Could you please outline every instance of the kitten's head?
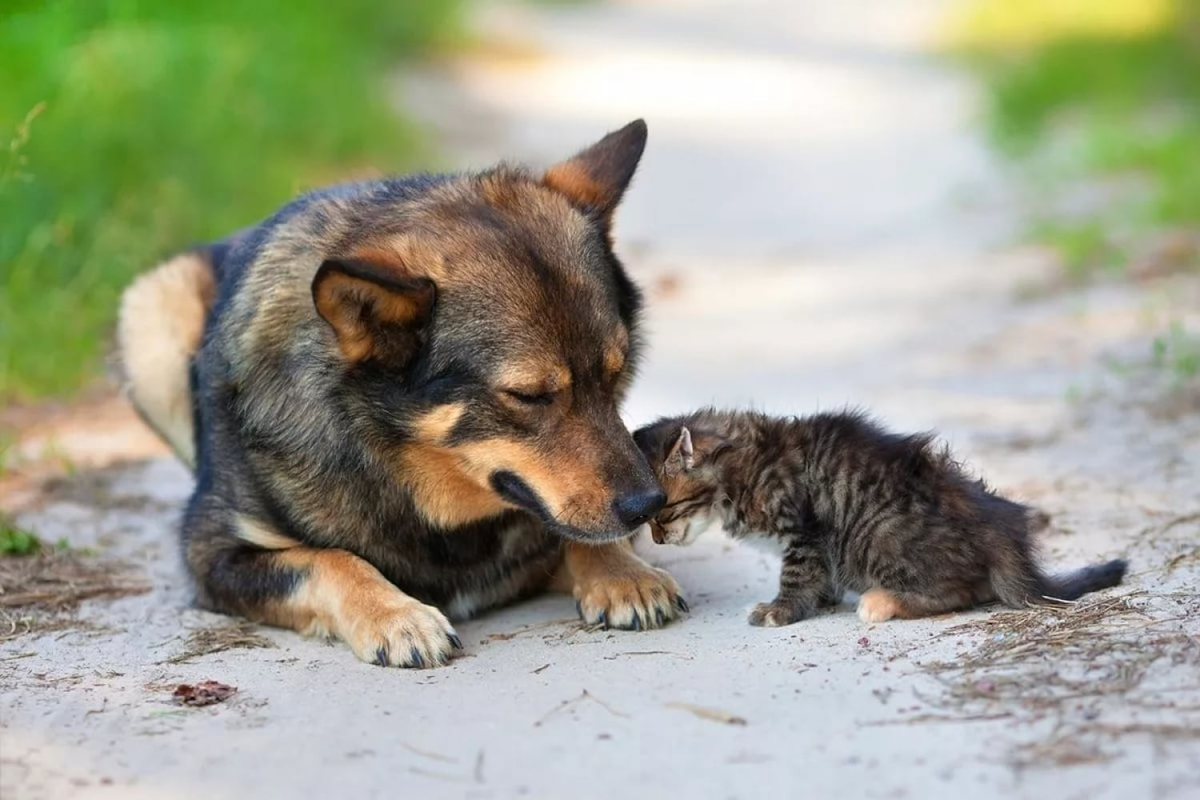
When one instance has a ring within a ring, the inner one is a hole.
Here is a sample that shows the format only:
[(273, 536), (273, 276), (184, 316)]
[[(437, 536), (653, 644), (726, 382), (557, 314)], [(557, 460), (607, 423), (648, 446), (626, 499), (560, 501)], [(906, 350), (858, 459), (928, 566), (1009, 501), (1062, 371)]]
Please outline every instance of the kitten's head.
[(720, 490), (720, 476), (716, 466), (718, 458), (730, 447), (728, 440), (715, 431), (708, 429), (700, 418), (685, 418), (663, 419), (634, 433), (635, 442), (646, 457), (666, 494), (666, 504), (650, 522), (652, 537), (656, 543), (686, 545), (691, 543), (710, 526), (717, 516), (714, 506), (723, 496)]

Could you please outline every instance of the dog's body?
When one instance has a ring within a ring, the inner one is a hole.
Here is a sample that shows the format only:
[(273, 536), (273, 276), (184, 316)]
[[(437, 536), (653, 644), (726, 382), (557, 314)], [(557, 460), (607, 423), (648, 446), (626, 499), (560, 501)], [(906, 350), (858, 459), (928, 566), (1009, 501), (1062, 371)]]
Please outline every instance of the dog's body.
[(642, 153), (646, 128), (638, 121), (539, 176), (504, 166), (478, 175), (425, 176), (336, 187), (304, 196), (258, 226), (157, 267), (129, 288), (123, 302), (117, 336), (133, 402), (198, 475), (183, 527), (184, 553), (203, 606), (313, 633), (340, 636), (365, 661), (406, 666), (441, 664), (460, 643), (443, 611), (458, 618), (554, 586), (574, 591), (586, 620), (633, 628), (665, 624), (683, 606), (672, 578), (635, 558), (625, 537), (662, 504), (662, 492), (616, 413), (637, 359), (638, 292), (611, 251), (610, 219)]

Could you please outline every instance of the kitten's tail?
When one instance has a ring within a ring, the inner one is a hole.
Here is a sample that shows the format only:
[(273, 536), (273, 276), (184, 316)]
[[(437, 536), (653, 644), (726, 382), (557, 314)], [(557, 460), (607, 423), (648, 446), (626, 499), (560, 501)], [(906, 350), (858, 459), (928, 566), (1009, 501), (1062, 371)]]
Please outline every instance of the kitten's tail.
[(1074, 600), (1085, 594), (1119, 585), (1124, 578), (1127, 568), (1127, 561), (1117, 559), (1100, 564), (1089, 566), (1069, 573), (1042, 578), (1041, 594), (1045, 597), (1061, 600)]
[(1035, 554), (1028, 544), (1009, 538), (999, 549), (991, 566), (990, 583), (998, 599), (1009, 606), (1020, 607), (1056, 600), (1073, 601), (1088, 593), (1116, 586), (1121, 583), (1127, 568), (1125, 560), (1115, 560), (1083, 568), (1072, 572), (1049, 576), (1044, 574), (1039, 567)]

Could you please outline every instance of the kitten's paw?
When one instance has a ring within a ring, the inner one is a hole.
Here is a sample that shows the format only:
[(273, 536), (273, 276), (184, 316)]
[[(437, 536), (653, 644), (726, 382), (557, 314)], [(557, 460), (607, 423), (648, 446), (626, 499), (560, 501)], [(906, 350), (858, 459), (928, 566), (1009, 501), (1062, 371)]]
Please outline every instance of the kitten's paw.
[(445, 665), (462, 644), (450, 622), (438, 609), (410, 598), (401, 596), (376, 605), (371, 613), (353, 621), (344, 637), (360, 660), (381, 666), (395, 666), (411, 668), (425, 668)]
[(801, 620), (805, 615), (801, 607), (776, 601), (766, 603), (759, 603), (752, 610), (748, 618), (749, 624), (753, 626), (766, 627), (782, 627)]
[(880, 589), (870, 589), (861, 596), (857, 609), (857, 614), (862, 621), (869, 623), (883, 622), (900, 616), (902, 607), (897, 597), (890, 592)]
[(678, 584), (668, 572), (639, 563), (634, 569), (594, 579), (586, 586), (576, 586), (577, 608), (582, 619), (590, 624), (626, 630), (643, 630), (662, 627), (689, 609)]

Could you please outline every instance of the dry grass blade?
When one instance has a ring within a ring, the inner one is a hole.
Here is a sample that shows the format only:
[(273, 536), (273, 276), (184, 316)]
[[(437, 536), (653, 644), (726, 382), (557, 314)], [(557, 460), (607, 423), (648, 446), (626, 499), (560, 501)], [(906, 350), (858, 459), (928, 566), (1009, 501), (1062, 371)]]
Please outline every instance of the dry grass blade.
[(431, 751), (421, 749), (402, 741), (398, 743), (405, 749), (421, 757), (452, 764), (458, 761), (451, 757)]
[(1095, 741), (1081, 739), (1077, 730), (1070, 728), (1042, 740), (1037, 740), (1019, 745), (1013, 749), (1009, 756), (1010, 763), (1016, 767), (1035, 767), (1048, 764), (1061, 767), (1100, 763), (1113, 759), (1113, 753), (1103, 748)]
[(184, 650), (168, 659), (163, 663), (174, 664), (184, 663), (203, 656), (235, 649), (247, 649), (270, 648), (276, 646), (270, 639), (258, 632), (256, 624), (248, 621), (239, 620), (222, 625), (194, 630), (190, 633)]
[(584, 688), (579, 695), (561, 702), (532, 724), (538, 728), (551, 718), (563, 711), (579, 704), (586, 700), (591, 700), (614, 716), (625, 718), (629, 718), (628, 714), (620, 712)]
[(83, 555), (68, 551), (46, 551), (26, 556), (11, 556), (0, 558), (0, 608), (21, 608), (34, 607), (50, 611), (71, 610), (84, 600), (101, 597), (114, 598), (147, 592), (151, 587), (132, 566), (115, 560)]
[(954, 636), (966, 633), (983, 633), (991, 635), (973, 656), (977, 659), (989, 660), (1028, 646), (1070, 644), (1080, 636), (1093, 632), (1097, 626), (1124, 617), (1137, 616), (1148, 620), (1147, 613), (1133, 601), (1145, 596), (1145, 592), (1135, 592), (1125, 595), (1075, 603), (1065, 603), (994, 613), (982, 619), (951, 627), (942, 632), (941, 636)]
[(0, 608), (0, 642), (15, 639), (23, 635), (35, 632), (39, 635), (68, 631), (90, 635), (110, 634), (120, 630), (70, 613), (40, 612), (36, 610), (11, 610)]
[(747, 720), (743, 717), (717, 709), (686, 703), (666, 703), (666, 707), (686, 711), (700, 718), (728, 725), (744, 726), (748, 724)]
[(567, 618), (555, 619), (540, 623), (520, 626), (517, 630), (509, 632), (492, 633), (485, 636), (483, 642), (508, 641), (523, 636), (534, 634), (549, 628), (578, 623), (579, 619), (572, 617)]
[(1016, 722), (1031, 725), (1045, 719), (1059, 720), (1051, 734), (1017, 746), (1011, 753), (1012, 764), (1023, 767), (1050, 764), (1061, 766), (1110, 760), (1119, 749), (1102, 746), (1105, 740), (1136, 733), (1177, 738), (1177, 731), (1199, 727), (1186, 706), (1161, 706), (1158, 711), (1169, 717), (1148, 722), (1123, 721), (1137, 704), (1139, 687), (1150, 676), (1177, 681), (1180, 666), (1190, 670), (1200, 664), (1200, 640), (1187, 623), (1197, 612), (1197, 595), (1153, 595), (1140, 591), (1113, 597), (1090, 598), (1076, 603), (1003, 612), (944, 630), (939, 636), (983, 635), (977, 646), (950, 662), (939, 661), (922, 665), (944, 688), (943, 695), (930, 701), (964, 719), (1010, 714)]

